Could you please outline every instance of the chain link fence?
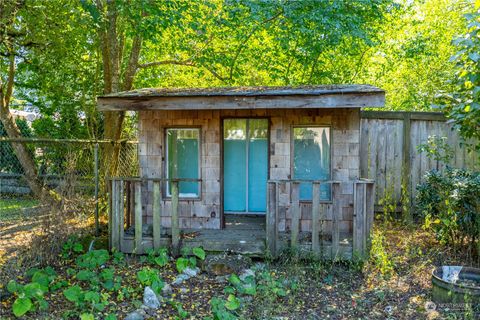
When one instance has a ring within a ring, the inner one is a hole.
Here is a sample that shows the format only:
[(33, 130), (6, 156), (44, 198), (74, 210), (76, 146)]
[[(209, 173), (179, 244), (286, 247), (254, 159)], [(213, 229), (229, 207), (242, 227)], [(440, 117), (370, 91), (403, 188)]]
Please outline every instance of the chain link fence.
[[(69, 197), (85, 197), (94, 199), (96, 203), (105, 193), (105, 177), (109, 175), (122, 176), (137, 176), (139, 172), (137, 142), (124, 142), (81, 140), (64, 140), (24, 138), (18, 139), (0, 138), (0, 198), (33, 197), (22, 167), (13, 150), (12, 143), (20, 143), (24, 145), (31, 155), (34, 161), (38, 178), (47, 188), (55, 191), (59, 194)], [(113, 158), (106, 155), (118, 155), (116, 163)]]

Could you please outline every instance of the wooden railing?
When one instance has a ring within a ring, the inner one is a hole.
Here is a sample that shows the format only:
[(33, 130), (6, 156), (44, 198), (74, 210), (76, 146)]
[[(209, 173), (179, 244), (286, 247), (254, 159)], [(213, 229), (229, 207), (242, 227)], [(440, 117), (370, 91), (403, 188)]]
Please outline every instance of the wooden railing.
[(171, 204), (171, 248), (174, 255), (178, 254), (180, 243), (179, 214), (178, 206), (179, 196), (179, 182), (201, 182), (201, 179), (188, 179), (136, 178), (110, 178), (109, 221), (110, 249), (121, 251), (124, 243), (125, 227), (128, 229), (134, 224), (134, 247), (133, 252), (139, 254), (143, 253), (143, 236), (142, 183), (152, 182), (153, 186), (153, 198), (152, 207), (153, 223), (152, 227), (153, 247), (155, 249), (160, 248), (162, 244), (161, 237), (162, 232), (161, 228), (161, 217), (162, 185), (170, 182)]
[[(278, 254), (280, 248), (279, 235), (279, 184), (290, 184), (290, 201), (289, 205), (291, 214), (290, 235), (290, 245), (293, 249), (298, 248), (301, 217), (300, 196), (300, 184), (310, 183), (312, 187), (312, 209), (311, 214), (312, 218), (311, 231), (311, 250), (316, 254), (333, 258), (339, 256), (340, 238), (340, 224), (342, 211), (340, 205), (341, 199), (341, 184), (349, 183), (353, 184), (353, 213), (352, 254), (365, 255), (367, 248), (367, 243), (373, 222), (374, 188), (374, 181), (363, 179), (349, 182), (304, 180), (269, 180), (267, 191), (266, 245), (270, 255), (274, 257)], [(332, 217), (331, 242), (329, 246), (329, 252), (323, 252), (323, 229), (322, 225), (326, 220), (326, 204), (332, 205)], [(331, 200), (327, 202), (320, 202), (320, 187), (323, 183), (331, 186)]]

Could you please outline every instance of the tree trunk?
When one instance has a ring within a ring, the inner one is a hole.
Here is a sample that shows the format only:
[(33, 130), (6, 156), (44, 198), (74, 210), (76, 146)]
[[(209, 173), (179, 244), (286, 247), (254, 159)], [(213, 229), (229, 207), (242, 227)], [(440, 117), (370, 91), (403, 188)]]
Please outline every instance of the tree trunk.
[[(123, 90), (132, 90), (133, 82), (137, 70), (140, 53), (142, 45), (142, 37), (137, 34), (132, 40), (132, 46), (124, 72), (122, 72), (123, 58), (123, 50), (125, 46), (125, 34), (121, 32), (118, 25), (120, 20), (116, 6), (115, 1), (105, 1), (97, 0), (97, 6), (100, 12), (104, 12), (105, 16), (105, 24), (101, 25), (98, 30), (102, 55), (104, 87), (104, 94), (114, 93)], [(117, 142), (121, 137), (125, 116), (125, 112), (121, 111), (115, 111), (111, 112), (104, 112), (104, 138), (116, 142), (112, 145), (107, 145), (104, 150), (104, 154), (103, 169), (106, 176), (113, 176), (117, 174), (119, 160), (120, 146)]]
[[(10, 56), (8, 78), (7, 82), (4, 87), (0, 78), (0, 120), (2, 123), (9, 138), (19, 138), (22, 136), (20, 130), (16, 124), (14, 117), (10, 114), (9, 106), (13, 91), (14, 78), (15, 72), (15, 58), (12, 52)], [(24, 143), (14, 142), (12, 144), (15, 154), (19, 161), (23, 169), (25, 177), (30, 188), (35, 196), (40, 199), (44, 199), (47, 194), (46, 190), (38, 178), (35, 162)]]

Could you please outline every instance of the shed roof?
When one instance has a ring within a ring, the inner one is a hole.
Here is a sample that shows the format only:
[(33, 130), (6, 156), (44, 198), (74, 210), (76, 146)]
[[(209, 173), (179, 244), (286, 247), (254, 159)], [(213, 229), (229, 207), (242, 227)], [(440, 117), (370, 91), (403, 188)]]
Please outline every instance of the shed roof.
[(150, 88), (134, 90), (99, 96), (97, 100), (98, 110), (103, 111), (136, 110), (186, 110), (219, 109), (302, 108), (376, 107), (384, 107), (385, 97), (385, 91), (371, 85), (345, 84), (343, 85), (327, 85), (288, 87), (267, 87), (263, 86), (253, 87), (223, 87), (201, 88)]

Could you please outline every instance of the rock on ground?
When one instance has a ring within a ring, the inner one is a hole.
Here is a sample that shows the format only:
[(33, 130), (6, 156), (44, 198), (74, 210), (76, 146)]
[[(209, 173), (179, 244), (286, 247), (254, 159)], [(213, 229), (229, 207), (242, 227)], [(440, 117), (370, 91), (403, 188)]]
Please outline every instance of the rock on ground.
[(254, 277), (255, 277), (255, 272), (251, 269), (245, 269), (240, 275), (240, 277), (239, 275), (240, 280), (245, 281), (247, 277), (251, 276)]
[(164, 296), (168, 296), (172, 294), (173, 292), (172, 288), (170, 284), (165, 284), (165, 285), (162, 289), (162, 293)]
[(183, 274), (185, 274), (189, 276), (190, 278), (192, 277), (196, 277), (200, 271), (201, 270), (197, 267), (193, 268), (187, 267), (183, 272)]
[(231, 274), (233, 273), (238, 274), (243, 270), (248, 268), (252, 263), (251, 259), (249, 257), (240, 255), (225, 255), (211, 255), (207, 256), (203, 264), (203, 268), (208, 274), (218, 276)]
[(155, 292), (148, 286), (146, 287), (145, 287), (143, 299), (143, 304), (147, 307), (151, 309), (156, 309), (160, 308), (161, 305), (159, 300)]
[(190, 278), (188, 275), (181, 273), (183, 274), (178, 275), (172, 283), (172, 285), (179, 285)]
[(128, 314), (124, 319), (125, 320), (144, 320), (145, 318), (145, 312), (142, 310), (137, 310)]

